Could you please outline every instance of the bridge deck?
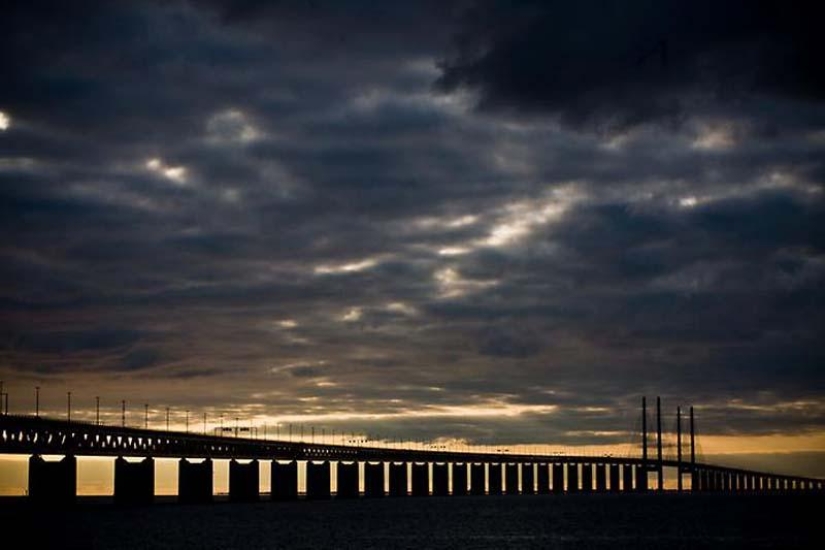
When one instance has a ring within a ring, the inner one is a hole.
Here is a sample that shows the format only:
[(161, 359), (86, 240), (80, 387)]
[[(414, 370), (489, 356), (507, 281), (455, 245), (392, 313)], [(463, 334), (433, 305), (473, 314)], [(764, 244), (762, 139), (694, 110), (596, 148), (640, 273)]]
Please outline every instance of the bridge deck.
[[(488, 453), (457, 451), (403, 449), (379, 447), (320, 444), (217, 436), (100, 425), (26, 416), (0, 415), (0, 454), (45, 454), (87, 456), (117, 456), (230, 459), (307, 460), (410, 462), (511, 463), (571, 463), (616, 464), (644, 466), (651, 470), (658, 470), (659, 463), (653, 459), (644, 460), (640, 457), (595, 456), (579, 455)], [(694, 469), (699, 470), (761, 476), (798, 481), (822, 481), (817, 479), (761, 472), (696, 462)], [(674, 460), (663, 460), (660, 466), (676, 468), (680, 465)], [(681, 462), (683, 472), (692, 466), (687, 462)]]

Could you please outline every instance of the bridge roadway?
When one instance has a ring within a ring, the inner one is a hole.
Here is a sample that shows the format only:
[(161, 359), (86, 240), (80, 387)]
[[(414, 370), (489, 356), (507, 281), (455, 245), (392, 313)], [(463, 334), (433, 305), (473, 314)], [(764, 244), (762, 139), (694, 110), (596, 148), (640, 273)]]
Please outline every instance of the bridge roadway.
[[(632, 457), (474, 452), (450, 450), (426, 450), (310, 443), (228, 437), (112, 426), (24, 416), (0, 415), (0, 454), (32, 454), (29, 471), (29, 493), (73, 498), (75, 491), (75, 456), (118, 456), (115, 466), (115, 497), (120, 492), (130, 501), (150, 500), (154, 474), (153, 458), (165, 457), (181, 459), (179, 482), (181, 495), (200, 495), (196, 500), (211, 500), (211, 459), (230, 459), (230, 493), (246, 494), (246, 498), (257, 498), (258, 470), (236, 461), (251, 460), (256, 469), (260, 460), (272, 460), (273, 495), (297, 496), (297, 461), (306, 461), (306, 485), (308, 494), (329, 495), (329, 464), (337, 461), (339, 496), (343, 477), (348, 492), (358, 494), (359, 476), (357, 464), (352, 471), (352, 463), (389, 464), (390, 495), (394, 485), (404, 485), (394, 494), (406, 494), (407, 472), (393, 474), (393, 465), (411, 464), (413, 494), (447, 494), (447, 464), (453, 468), (453, 485), (456, 475), (468, 477), (472, 485), (479, 486), (474, 476), (481, 475), (488, 493), (511, 492), (551, 492), (587, 491), (647, 491), (649, 472), (659, 472), (666, 467), (690, 476), (692, 491), (756, 491), (823, 490), (823, 480), (755, 471), (695, 462)], [(382, 465), (380, 474), (365, 465), (364, 484), (367, 493), (383, 494), (385, 470)], [(43, 461), (40, 455), (64, 455), (66, 460), (56, 463)], [(482, 465), (484, 473), (467, 472), (466, 466), (462, 475), (460, 465)], [(209, 473), (198, 470), (205, 468), (185, 459), (207, 459)], [(276, 484), (276, 477), (296, 487), (283, 492)], [(143, 463), (126, 462), (122, 457), (143, 457)], [(502, 470), (495, 465), (504, 465), (504, 485), (499, 479)], [(425, 480), (426, 489), (416, 485), (418, 478)], [(417, 472), (421, 464), (426, 465), (425, 472)], [(393, 475), (404, 477), (401, 481), (393, 481)]]

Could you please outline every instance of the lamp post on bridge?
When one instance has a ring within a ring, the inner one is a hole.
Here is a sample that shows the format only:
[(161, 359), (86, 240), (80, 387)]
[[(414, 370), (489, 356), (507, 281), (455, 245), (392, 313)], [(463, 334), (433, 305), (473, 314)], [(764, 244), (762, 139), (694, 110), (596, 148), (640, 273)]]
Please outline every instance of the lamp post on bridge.
[(677, 406), (677, 488), (678, 492), (683, 492), (682, 466), (682, 442), (681, 419), (681, 407)]
[(70, 424), (71, 420), (71, 396), (72, 392), (68, 390), (67, 395), (67, 420)]
[(166, 410), (166, 431), (169, 432), (169, 423), (170, 413), (170, 409), (167, 405)]
[(126, 421), (126, 401), (122, 399), (122, 427), (125, 427)]
[(35, 386), (36, 401), (35, 406), (35, 417), (39, 419), (39, 404), (40, 386)]
[(186, 410), (186, 431), (188, 434), (189, 430), (189, 410)]
[(144, 405), (144, 428), (148, 430), (148, 403)]
[(690, 422), (690, 450), (691, 472), (693, 472), (695, 468), (695, 436), (694, 413), (694, 409), (692, 405), (689, 410)]
[(100, 397), (96, 395), (96, 425), (99, 426), (100, 424)]
[(658, 475), (657, 479), (659, 492), (663, 490), (663, 460), (662, 437), (661, 414), (661, 400), (659, 396), (657, 396), (656, 406), (657, 418), (657, 469)]
[(648, 453), (647, 444), (647, 424), (646, 401), (646, 397), (642, 397), (642, 437), (643, 467), (646, 472), (647, 466)]

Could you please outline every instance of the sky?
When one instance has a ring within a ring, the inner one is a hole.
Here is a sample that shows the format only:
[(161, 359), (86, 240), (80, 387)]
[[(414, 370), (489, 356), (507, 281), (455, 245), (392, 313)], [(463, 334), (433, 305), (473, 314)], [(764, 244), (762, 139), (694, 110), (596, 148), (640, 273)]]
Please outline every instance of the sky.
[(92, 419), (98, 395), (104, 422), (120, 423), (121, 401), (126, 400), (129, 425), (142, 425), (145, 403), (153, 426), (161, 426), (168, 406), (174, 427), (183, 426), (185, 410), (213, 427), (221, 414), (240, 423), (371, 434), (372, 439), (453, 440), (471, 444), (603, 449), (638, 444), (640, 396), (662, 396), (665, 431), (673, 431), (676, 406), (695, 405), (703, 452), (799, 474), (825, 476), (825, 348), (822, 344), (825, 291), (825, 79), (820, 12), (809, 3), (747, 0), (520, 2), (473, 1), (371, 2), (217, 0), (112, 2), (31, 0), (4, 5), (0, 49), (0, 368), (11, 414), (32, 414), (38, 385), (42, 415), (65, 416), (67, 392), (72, 391), (73, 418)]

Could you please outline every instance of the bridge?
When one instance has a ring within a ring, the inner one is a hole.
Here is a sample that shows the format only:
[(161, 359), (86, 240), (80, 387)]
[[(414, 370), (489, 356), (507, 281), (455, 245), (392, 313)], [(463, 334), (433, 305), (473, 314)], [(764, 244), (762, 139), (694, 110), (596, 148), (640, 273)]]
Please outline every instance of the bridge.
[[(30, 454), (28, 475), (29, 499), (38, 502), (73, 502), (76, 498), (77, 456), (114, 456), (114, 502), (131, 504), (150, 503), (154, 498), (154, 458), (178, 458), (178, 501), (183, 502), (210, 502), (213, 498), (213, 459), (229, 459), (229, 501), (256, 501), (260, 499), (260, 467), (268, 461), (271, 474), (270, 497), (274, 500), (298, 499), (300, 486), (304, 486), (306, 499), (377, 497), (574, 493), (579, 492), (614, 493), (664, 491), (664, 470), (676, 473), (677, 491), (751, 493), (823, 491), (825, 480), (727, 467), (696, 461), (693, 407), (689, 414), (689, 456), (683, 457), (681, 409), (677, 409), (677, 458), (663, 459), (660, 399), (656, 408), (656, 455), (649, 456), (646, 399), (642, 401), (642, 456), (627, 457), (458, 451), (390, 448), (366, 445), (322, 444), (163, 431), (7, 414), (0, 416), (0, 454)], [(61, 460), (44, 460), (43, 455), (62, 455)], [(656, 473), (655, 487), (650, 487), (649, 476)], [(336, 490), (332, 486), (333, 470)]]

